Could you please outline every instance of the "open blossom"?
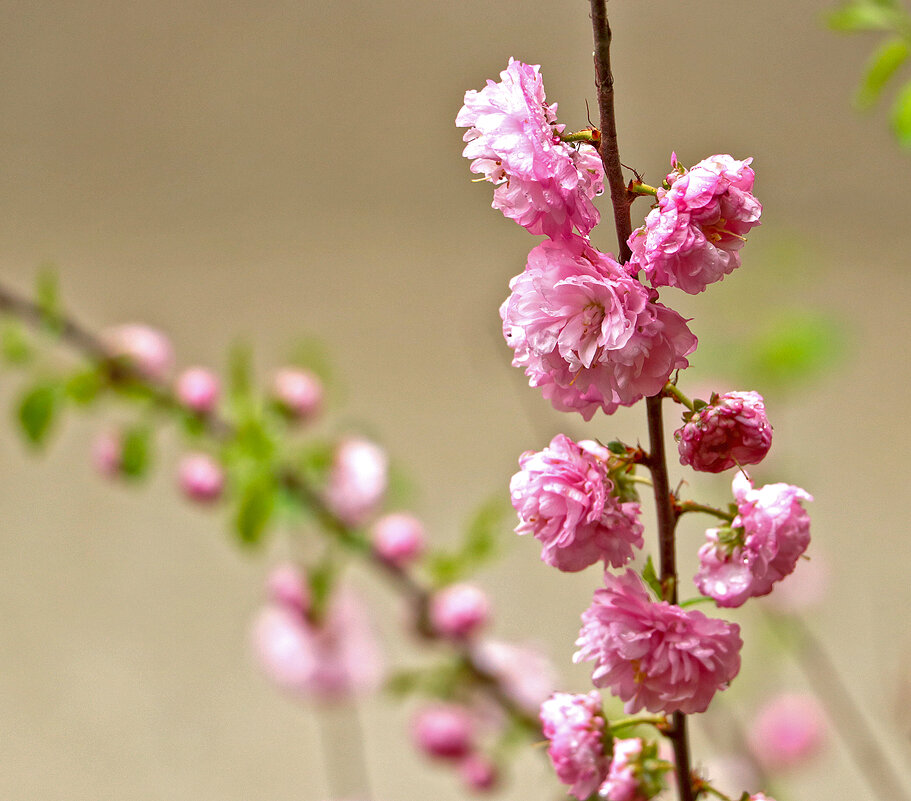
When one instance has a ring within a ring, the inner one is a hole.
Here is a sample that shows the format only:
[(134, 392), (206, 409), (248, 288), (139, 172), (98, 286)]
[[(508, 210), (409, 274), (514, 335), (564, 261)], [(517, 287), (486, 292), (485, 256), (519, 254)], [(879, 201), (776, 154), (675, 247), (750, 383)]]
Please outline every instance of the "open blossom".
[[(252, 639), (255, 653), (265, 674), (279, 686), (297, 694), (331, 700), (340, 699), (352, 693), (374, 689), (381, 679), (382, 663), (379, 648), (363, 607), (357, 597), (345, 590), (336, 590), (318, 623), (310, 621), (308, 595), (303, 578), (298, 573), (296, 578), (288, 566), (283, 566), (281, 575), (270, 580), (270, 602), (263, 608), (254, 622)], [(281, 591), (276, 593), (277, 585), (282, 585)]]
[(819, 702), (811, 694), (783, 693), (774, 698), (762, 707), (748, 729), (748, 740), (752, 753), (768, 770), (778, 770), (793, 767), (802, 763), (816, 754), (822, 746), (825, 738), (825, 717)]
[(717, 473), (738, 465), (759, 464), (771, 448), (772, 428), (767, 420), (763, 397), (753, 390), (712, 395), (709, 404), (695, 411), (684, 415), (685, 424), (675, 432), (681, 464), (692, 466), (697, 471)]
[(347, 525), (356, 526), (363, 525), (378, 508), (386, 491), (388, 479), (388, 459), (384, 451), (374, 443), (358, 437), (348, 437), (341, 442), (335, 452), (326, 493), (326, 502), (332, 512)]
[(534, 66), (510, 59), (507, 69), (500, 73), (501, 82), (488, 81), (484, 90), (466, 92), (463, 105), (456, 119), (456, 126), (466, 127), (464, 157), (473, 159), (470, 169), (495, 185), (493, 206), (534, 234), (557, 238), (570, 235), (573, 229), (586, 236), (598, 222), (600, 216), (591, 199), (603, 191), (603, 166), (597, 151), (587, 143), (575, 147), (560, 140), (564, 126), (556, 122), (556, 104), (547, 105), (539, 66)]
[(592, 604), (582, 615), (583, 624), (574, 661), (595, 661), (592, 682), (598, 687), (607, 687), (624, 702), (627, 713), (639, 711), (697, 713), (705, 710), (716, 691), (723, 690), (739, 671), (741, 641), (738, 625), (707, 617), (697, 610), (686, 610), (663, 601), (653, 602), (639, 577), (630, 569), (622, 577), (605, 573), (605, 587), (596, 591)]
[(801, 502), (812, 501), (812, 496), (795, 486), (777, 482), (754, 490), (751, 482), (741, 471), (733, 478), (732, 489), (739, 513), (728, 528), (707, 530), (708, 542), (699, 549), (700, 568), (694, 580), (702, 594), (715, 599), (720, 606), (735, 607), (742, 605), (748, 598), (766, 595), (771, 591), (774, 584), (793, 572), (810, 539), (810, 519)]
[(500, 307), (504, 336), (514, 352), (513, 365), (523, 368), (531, 386), (540, 388), (558, 411), (577, 411), (588, 421), (599, 407), (607, 414), (660, 391), (673, 371), (688, 366), (686, 356), (695, 349), (697, 341), (680, 315), (653, 300), (657, 296), (632, 277), (610, 256), (594, 249), (585, 239), (575, 236), (559, 241), (544, 241), (530, 252), (525, 270), (510, 281), (511, 294)]
[(695, 295), (740, 265), (740, 250), (750, 229), (758, 224), (762, 206), (751, 193), (755, 175), (749, 165), (753, 159), (738, 161), (727, 155), (716, 155), (702, 161), (686, 172), (672, 159), (673, 172), (666, 178), (671, 188), (658, 192), (658, 206), (647, 215), (644, 225), (632, 233), (628, 241), (633, 253), (630, 264), (639, 269), (644, 269), (653, 286), (673, 286)]
[(520, 520), (515, 532), (521, 535), (530, 533), (543, 544), (542, 558), (546, 563), (568, 572), (578, 571), (600, 560), (614, 567), (620, 567), (633, 558), (633, 547), (643, 547), (643, 527), (639, 519), (640, 507), (636, 502), (621, 502), (613, 493), (605, 462), (561, 433), (541, 452), (526, 451), (519, 459), (520, 471), (513, 476), (510, 485), (511, 500)]
[(642, 740), (637, 737), (627, 739), (614, 739), (612, 755), (607, 778), (599, 789), (599, 796), (610, 801), (648, 801), (640, 792), (635, 770), (635, 762), (642, 752)]
[(600, 696), (595, 690), (585, 695), (578, 695), (558, 692), (541, 705), (540, 718), (544, 735), (549, 740), (548, 753), (560, 781), (571, 787), (569, 793), (579, 799), (587, 799), (606, 778), (608, 766), (607, 758), (604, 753), (603, 732), (605, 724)]

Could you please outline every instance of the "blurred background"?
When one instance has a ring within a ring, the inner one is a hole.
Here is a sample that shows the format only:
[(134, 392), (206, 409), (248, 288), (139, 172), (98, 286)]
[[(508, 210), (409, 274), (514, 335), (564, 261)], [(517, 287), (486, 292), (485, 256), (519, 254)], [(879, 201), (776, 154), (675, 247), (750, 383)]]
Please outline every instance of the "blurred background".
[[(318, 335), (334, 363), (340, 423), (358, 424), (385, 444), (399, 469), (415, 478), (411, 504), (439, 542), (453, 542), (477, 504), (506, 491), (520, 452), (541, 449), (555, 433), (631, 441), (646, 437), (642, 407), (583, 422), (554, 412), (509, 364), (497, 313), (510, 277), (521, 270), (534, 238), (490, 209), (490, 186), (472, 183), (454, 120), (465, 91), (496, 77), (510, 56), (542, 66), (547, 94), (570, 129), (586, 127), (586, 99), (595, 109), (588, 5), (583, 0), (336, 3), (231, 0), (0, 2), (0, 276), (27, 291), (42, 264), (57, 267), (67, 306), (94, 327), (141, 320), (170, 332), (181, 364), (223, 365), (230, 342), (249, 342), (261, 376), (284, 361), (301, 334)], [(698, 298), (663, 292), (702, 340), (683, 391), (753, 389), (765, 392), (776, 441), (756, 480), (795, 482), (814, 494), (812, 555), (828, 568), (829, 594), (806, 618), (875, 724), (894, 762), (908, 774), (911, 631), (908, 622), (907, 454), (911, 443), (908, 421), (909, 161), (889, 135), (882, 111), (860, 117), (850, 103), (872, 41), (838, 36), (822, 25), (827, 1), (611, 0), (621, 156), (653, 185), (666, 173), (672, 149), (686, 165), (718, 152), (753, 158), (764, 221), (745, 250), (742, 268)], [(9, 424), (0, 429), (4, 468), (0, 504), (0, 797), (13, 801), (97, 799), (326, 799), (328, 794), (314, 709), (278, 694), (255, 670), (247, 648), (249, 621), (259, 605), (271, 552), (241, 553), (229, 542), (220, 512), (205, 513), (176, 501), (172, 477), (178, 449), (164, 439), (154, 479), (138, 489), (102, 483), (91, 471), (88, 446), (101, 421), (73, 417), (41, 459), (28, 454)], [(537, 642), (562, 669), (565, 689), (585, 690), (588, 670), (570, 665), (579, 618), (600, 578), (597, 570), (559, 576), (539, 561), (537, 544), (511, 536), (506, 519), (501, 560), (478, 577), (495, 597), (497, 635)], [(450, 772), (428, 765), (409, 747), (406, 707), (376, 697), (361, 708), (374, 799), (460, 798), (465, 793)], [(748, 641), (743, 680), (723, 697), (745, 719), (776, 688), (803, 692), (809, 685), (757, 616), (738, 614)], [(824, 755), (776, 785), (778, 801), (871, 797), (838, 739), (836, 720)], [(560, 795), (546, 762), (530, 752), (504, 792), (506, 798), (538, 799)], [(402, 611), (386, 589), (367, 580), (365, 591), (385, 613), (391, 663), (415, 649), (393, 633)], [(706, 520), (688, 520), (682, 532), (683, 579), (690, 577)], [(725, 504), (730, 489), (724, 477), (688, 486), (693, 495)], [(697, 733), (697, 763), (724, 749), (703, 730)], [(0, 395), (8, 408), (19, 385), (4, 375)], [(616, 248), (608, 223), (593, 237), (604, 250)], [(799, 342), (781, 367), (781, 332)]]

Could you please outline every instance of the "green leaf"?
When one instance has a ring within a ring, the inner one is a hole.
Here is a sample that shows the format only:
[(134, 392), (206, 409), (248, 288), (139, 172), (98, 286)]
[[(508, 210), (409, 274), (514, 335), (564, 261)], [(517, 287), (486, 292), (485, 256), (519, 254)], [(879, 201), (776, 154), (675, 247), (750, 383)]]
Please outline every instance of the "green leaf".
[(685, 600), (678, 605), (682, 608), (686, 608), (702, 604), (711, 603), (715, 603), (714, 599), (709, 597), (699, 596)]
[(34, 446), (41, 446), (45, 441), (61, 408), (62, 395), (59, 384), (55, 382), (42, 382), (35, 385), (22, 396), (18, 404), (17, 415), (27, 441)]
[(425, 561), (426, 567), (434, 585), (438, 587), (447, 585), (456, 581), (462, 574), (464, 570), (464, 564), (458, 555), (442, 553), (434, 553), (428, 555)]
[(20, 325), (11, 322), (6, 324), (0, 332), (0, 352), (4, 361), (12, 365), (20, 366), (27, 363), (32, 356), (32, 348)]
[(239, 343), (232, 346), (228, 358), (228, 397), (234, 406), (244, 405), (249, 402), (252, 391), (253, 382), (252, 375), (252, 361), (250, 349), (247, 345)]
[(903, 147), (911, 147), (911, 81), (902, 87), (893, 107), (892, 112), (892, 124), (894, 132), (900, 143)]
[(857, 2), (834, 11), (828, 15), (827, 20), (829, 27), (836, 31), (849, 32), (892, 29), (898, 22), (900, 16), (896, 10), (882, 3), (864, 2)]
[(502, 525), (506, 514), (507, 507), (499, 496), (486, 502), (477, 509), (469, 524), (462, 548), (462, 555), (465, 560), (475, 566), (495, 556), (497, 535)]
[(663, 598), (663, 593), (661, 583), (654, 566), (651, 556), (648, 556), (644, 567), (641, 574), (644, 581), (652, 590), (659, 601)]
[(614, 440), (610, 442), (606, 446), (610, 452), (616, 455), (625, 455), (627, 450), (627, 446), (622, 442), (618, 440)]
[(66, 381), (65, 390), (67, 397), (78, 405), (85, 406), (90, 404), (96, 399), (102, 388), (104, 383), (98, 369), (90, 368), (72, 374)]
[(255, 545), (261, 542), (268, 526), (275, 506), (275, 496), (276, 492), (274, 484), (269, 478), (262, 476), (257, 476), (243, 486), (235, 518), (235, 530), (240, 541), (244, 544)]
[(855, 101), (858, 106), (865, 109), (871, 107), (878, 99), (885, 85), (906, 60), (911, 52), (911, 47), (906, 39), (899, 37), (893, 37), (882, 43), (874, 52), (867, 65), (866, 71), (856, 96)]
[(148, 427), (144, 425), (136, 425), (124, 430), (122, 437), (122, 446), (120, 468), (123, 475), (129, 478), (138, 479), (144, 477), (147, 473), (151, 463), (152, 448), (151, 433)]

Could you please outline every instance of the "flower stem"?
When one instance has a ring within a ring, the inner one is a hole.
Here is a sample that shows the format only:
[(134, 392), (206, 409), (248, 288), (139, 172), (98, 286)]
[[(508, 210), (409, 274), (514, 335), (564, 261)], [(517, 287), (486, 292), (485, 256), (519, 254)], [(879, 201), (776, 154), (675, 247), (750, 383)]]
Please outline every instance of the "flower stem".
[(685, 406), (691, 411), (695, 411), (695, 406), (692, 400), (684, 394), (672, 383), (669, 382), (664, 386), (663, 391), (664, 395), (680, 403)]
[(678, 502), (673, 506), (678, 517), (689, 512), (701, 512), (715, 516), (728, 522), (732, 522), (735, 515), (714, 507), (692, 501)]
[(611, 721), (609, 721), (609, 728), (612, 733), (620, 729), (641, 725), (650, 725), (662, 728), (668, 725), (668, 718), (664, 715), (650, 715), (648, 716), (632, 716)]
[(632, 181), (628, 186), (628, 191), (638, 195), (644, 195), (657, 196), (657, 189), (640, 181)]
[[(632, 230), (630, 215), (630, 202), (632, 197), (623, 178), (618, 143), (614, 105), (614, 91), (610, 60), (611, 31), (606, 10), (606, 0), (591, 0), (591, 15), (593, 27), (595, 72), (600, 118), (601, 141), (599, 149), (611, 195), (618, 246), (618, 256), (621, 263), (629, 261), (631, 253), (628, 243)], [(647, 464), (652, 474), (659, 533), (661, 580), (669, 602), (676, 603), (677, 591), (674, 531), (676, 522), (669, 485), (663, 436), (662, 399), (660, 395), (646, 399), (650, 448)], [(685, 714), (674, 712), (672, 726), (667, 733), (673, 744), (679, 797), (680, 801), (694, 801)]]

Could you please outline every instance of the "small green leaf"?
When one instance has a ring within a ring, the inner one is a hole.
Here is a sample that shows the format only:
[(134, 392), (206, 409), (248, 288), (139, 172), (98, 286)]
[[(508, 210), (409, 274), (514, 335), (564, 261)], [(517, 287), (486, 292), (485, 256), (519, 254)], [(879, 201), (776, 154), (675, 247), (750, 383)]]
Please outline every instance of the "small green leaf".
[(641, 574), (644, 581), (652, 590), (660, 601), (663, 597), (663, 593), (661, 583), (654, 566), (651, 556), (648, 556), (644, 567)]
[(897, 22), (898, 15), (894, 9), (880, 3), (864, 2), (862, 0), (836, 10), (828, 15), (827, 20), (829, 27), (836, 31), (850, 32), (891, 29)]
[(715, 602), (713, 598), (700, 596), (685, 600), (678, 605), (682, 608), (686, 608), (700, 604), (713, 603)]
[(20, 366), (28, 362), (32, 355), (32, 348), (22, 329), (19, 325), (9, 322), (0, 331), (0, 353), (2, 353), (3, 360), (9, 364)]
[(627, 446), (622, 442), (618, 440), (610, 441), (606, 446), (610, 452), (616, 455), (625, 455), (627, 450)]
[(143, 425), (136, 425), (124, 430), (122, 437), (122, 446), (120, 468), (123, 475), (129, 478), (139, 479), (146, 475), (150, 466), (152, 450), (151, 435), (149, 428)]
[(243, 543), (249, 545), (255, 545), (261, 542), (273, 513), (275, 505), (275, 487), (273, 482), (265, 477), (259, 476), (248, 482), (242, 489), (235, 519), (235, 529), (239, 539)]
[(464, 571), (464, 564), (459, 556), (445, 553), (434, 553), (428, 555), (425, 561), (426, 567), (434, 586), (445, 586), (456, 581)]
[(497, 537), (508, 509), (499, 496), (488, 501), (478, 508), (469, 524), (462, 550), (463, 557), (474, 566), (490, 559), (495, 554)]
[(61, 406), (62, 395), (59, 384), (55, 382), (40, 382), (26, 392), (19, 401), (17, 415), (23, 431), (27, 440), (31, 445), (40, 446), (44, 443), (50, 431)]
[(250, 349), (247, 345), (238, 343), (232, 346), (228, 358), (228, 397), (234, 405), (242, 405), (248, 402), (251, 395), (253, 382), (252, 375), (252, 361)]
[(87, 406), (95, 400), (103, 387), (103, 381), (97, 369), (89, 368), (72, 374), (66, 381), (65, 390), (67, 397), (78, 405)]
[(857, 93), (855, 101), (858, 106), (865, 109), (871, 107), (878, 99), (885, 85), (906, 60), (911, 52), (911, 47), (906, 39), (899, 37), (893, 37), (882, 43), (874, 52), (867, 65), (866, 71)]
[(903, 147), (911, 147), (911, 81), (902, 87), (893, 107), (892, 112), (892, 124), (894, 132), (900, 143)]

